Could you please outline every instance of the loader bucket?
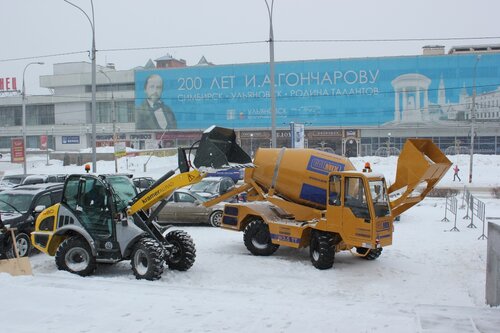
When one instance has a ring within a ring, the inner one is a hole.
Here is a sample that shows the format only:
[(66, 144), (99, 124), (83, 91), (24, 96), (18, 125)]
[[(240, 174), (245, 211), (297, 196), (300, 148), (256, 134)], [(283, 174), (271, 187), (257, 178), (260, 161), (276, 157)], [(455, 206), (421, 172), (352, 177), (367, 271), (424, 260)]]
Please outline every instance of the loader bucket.
[(251, 159), (236, 142), (236, 135), (234, 130), (220, 127), (212, 126), (203, 133), (198, 147), (194, 161), (194, 166), (198, 168), (203, 167), (216, 169), (246, 167), (243, 165), (251, 163)]
[(408, 139), (405, 144), (398, 159), (396, 178), (395, 183), (390, 186), (388, 190), (391, 202), (392, 217), (396, 217), (414, 205), (422, 201), (425, 197), (435, 186), (446, 173), (452, 164), (437, 146), (429, 139)]
[(28, 257), (19, 257), (18, 251), (16, 246), (14, 230), (13, 229), (9, 229), (11, 233), (11, 238), (13, 241), (14, 253), (16, 254), (16, 258), (10, 259), (6, 259), (0, 260), (0, 273), (7, 273), (14, 276), (23, 275), (32, 275), (32, 271), (31, 264)]

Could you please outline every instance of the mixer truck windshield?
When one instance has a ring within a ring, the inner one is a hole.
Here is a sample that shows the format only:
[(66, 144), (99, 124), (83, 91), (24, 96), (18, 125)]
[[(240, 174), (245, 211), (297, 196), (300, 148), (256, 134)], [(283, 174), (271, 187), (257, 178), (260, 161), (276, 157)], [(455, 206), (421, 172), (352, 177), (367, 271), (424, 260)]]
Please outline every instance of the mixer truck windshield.
[(373, 180), (369, 181), (369, 185), (372, 202), (375, 209), (375, 213), (376, 217), (382, 217), (390, 215), (389, 203), (389, 199), (386, 190), (385, 184), (383, 180)]

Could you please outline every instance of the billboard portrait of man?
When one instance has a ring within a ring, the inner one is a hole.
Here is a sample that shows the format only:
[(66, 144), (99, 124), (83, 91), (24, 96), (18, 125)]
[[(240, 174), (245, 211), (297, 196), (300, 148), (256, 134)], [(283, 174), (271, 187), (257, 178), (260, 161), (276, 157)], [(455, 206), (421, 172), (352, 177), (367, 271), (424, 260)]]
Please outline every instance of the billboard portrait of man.
[(143, 130), (152, 130), (161, 129), (161, 130), (177, 128), (176, 118), (170, 107), (164, 104), (161, 98), (163, 91), (163, 79), (157, 74), (148, 75), (144, 85), (144, 90), (146, 98), (140, 106), (136, 108), (136, 129)]

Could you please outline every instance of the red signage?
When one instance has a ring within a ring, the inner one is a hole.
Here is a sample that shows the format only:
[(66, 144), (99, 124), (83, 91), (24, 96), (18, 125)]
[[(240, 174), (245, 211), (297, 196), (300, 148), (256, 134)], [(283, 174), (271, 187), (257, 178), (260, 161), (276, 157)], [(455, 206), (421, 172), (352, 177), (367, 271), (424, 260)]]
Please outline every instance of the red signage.
[(41, 135), (40, 138), (40, 149), (43, 150), (47, 150), (48, 148), (48, 140), (47, 135)]
[(11, 141), (11, 163), (22, 163), (24, 162), (25, 154), (25, 150), (24, 145), (23, 138), (12, 138)]
[(17, 84), (16, 79), (15, 77), (11, 77), (1, 78), (0, 76), (0, 91), (16, 91), (17, 89)]

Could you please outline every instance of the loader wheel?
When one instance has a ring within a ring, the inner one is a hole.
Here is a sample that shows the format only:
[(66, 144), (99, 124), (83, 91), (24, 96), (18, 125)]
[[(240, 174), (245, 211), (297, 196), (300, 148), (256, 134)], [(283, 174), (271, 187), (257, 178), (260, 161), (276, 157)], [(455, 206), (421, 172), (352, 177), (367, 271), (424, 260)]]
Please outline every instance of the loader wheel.
[(87, 241), (79, 236), (72, 236), (63, 241), (59, 246), (55, 255), (55, 259), (56, 265), (59, 270), (65, 270), (81, 276), (87, 276), (92, 274), (96, 268), (96, 260)]
[(272, 243), (268, 225), (261, 220), (257, 219), (252, 221), (245, 227), (244, 232), (244, 243), (246, 247), (253, 255), (266, 256), (272, 255), (280, 246)]
[(310, 259), (314, 267), (321, 270), (329, 269), (333, 266), (335, 255), (336, 239), (334, 235), (330, 233), (322, 232), (315, 232), (311, 235), (310, 246)]
[(214, 211), (210, 216), (209, 221), (211, 226), (214, 227), (220, 227), (221, 225), (223, 212), (220, 210), (216, 210), (218, 211)]
[(164, 263), (164, 252), (162, 246), (154, 239), (145, 237), (137, 241), (132, 252), (131, 263), (132, 269), (136, 279), (144, 279), (152, 281), (160, 279), (163, 272)]
[[(361, 255), (365, 255), (362, 258), (366, 260), (374, 260), (378, 258), (381, 254), (383, 249), (381, 248), (374, 249), (370, 249), (362, 247), (358, 247), (357, 249), (356, 247), (356, 252)], [(370, 253), (366, 254), (368, 250), (369, 252)]]
[(195, 261), (196, 253), (195, 245), (192, 239), (186, 232), (179, 230), (175, 230), (168, 233), (165, 238), (173, 247), (172, 251), (170, 255), (167, 259), (167, 263), (170, 269), (182, 271), (186, 271), (193, 265)]

